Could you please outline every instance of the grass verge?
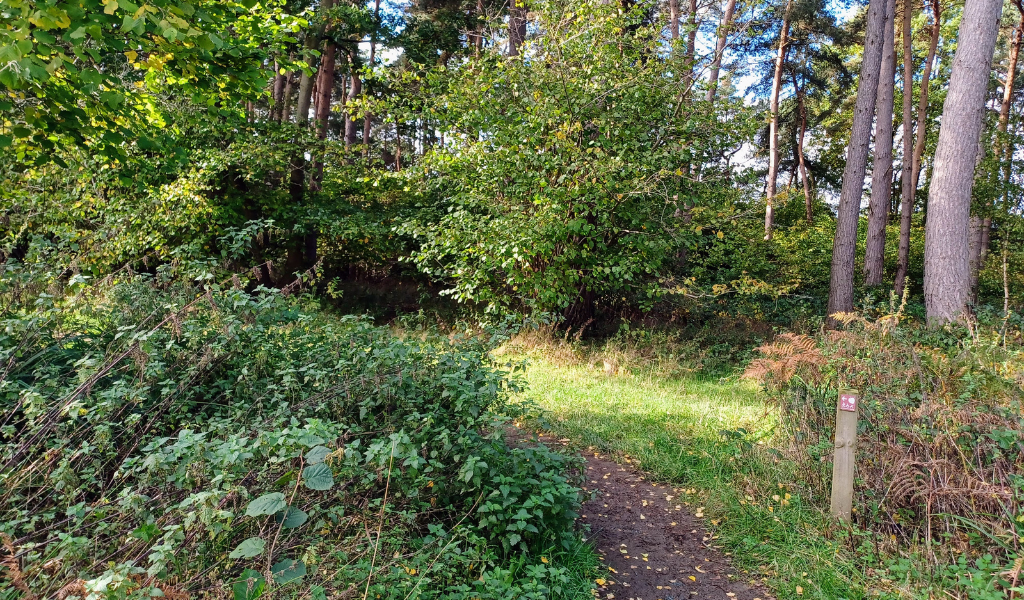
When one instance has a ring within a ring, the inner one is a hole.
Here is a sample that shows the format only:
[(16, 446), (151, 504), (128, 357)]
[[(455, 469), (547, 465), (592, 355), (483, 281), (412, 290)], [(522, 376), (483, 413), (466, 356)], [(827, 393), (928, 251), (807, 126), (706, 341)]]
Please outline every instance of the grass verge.
[(745, 578), (763, 581), (782, 598), (858, 599), (866, 597), (864, 570), (844, 533), (818, 508), (828, 499), (814, 497), (814, 492), (799, 485), (795, 467), (772, 449), (777, 419), (760, 398), (755, 384), (731, 378), (712, 379), (695, 376), (674, 379), (639, 373), (609, 376), (601, 369), (583, 364), (565, 364), (534, 355), (527, 373), (530, 397), (548, 413), (537, 425), (578, 444), (613, 453), (662, 481), (687, 488), (691, 510), (702, 512), (722, 549), (734, 557)]

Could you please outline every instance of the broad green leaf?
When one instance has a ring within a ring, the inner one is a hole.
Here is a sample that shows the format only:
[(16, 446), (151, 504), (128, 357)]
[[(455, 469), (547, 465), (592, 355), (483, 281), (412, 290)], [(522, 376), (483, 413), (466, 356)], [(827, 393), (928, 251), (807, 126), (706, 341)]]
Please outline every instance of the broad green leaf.
[(265, 578), (257, 571), (251, 569), (247, 569), (241, 573), (241, 578), (233, 584), (232, 588), (234, 600), (254, 600), (260, 597), (266, 584)]
[(295, 507), (289, 507), (275, 515), (275, 519), (277, 523), (283, 523), (283, 527), (288, 528), (293, 528), (298, 527), (305, 523), (308, 518), (308, 514), (304, 511)]
[(330, 454), (331, 450), (324, 446), (320, 445), (321, 446), (316, 446), (307, 452), (305, 456), (305, 461), (310, 465), (324, 462), (326, 456)]
[(333, 475), (329, 466), (324, 463), (319, 463), (306, 467), (303, 471), (302, 476), (304, 485), (310, 489), (321, 491), (327, 490), (332, 488), (334, 484)]
[(246, 511), (246, 515), (251, 517), (266, 515), (272, 515), (286, 508), (287, 504), (283, 493), (278, 492), (274, 492), (259, 497), (248, 504)]
[(250, 558), (262, 554), (265, 547), (265, 540), (258, 537), (251, 537), (242, 542), (229, 554), (229, 558), (235, 559), (244, 558)]
[(291, 559), (285, 559), (272, 566), (271, 571), (273, 580), (276, 585), (282, 585), (300, 578), (306, 574), (306, 567), (303, 562)]

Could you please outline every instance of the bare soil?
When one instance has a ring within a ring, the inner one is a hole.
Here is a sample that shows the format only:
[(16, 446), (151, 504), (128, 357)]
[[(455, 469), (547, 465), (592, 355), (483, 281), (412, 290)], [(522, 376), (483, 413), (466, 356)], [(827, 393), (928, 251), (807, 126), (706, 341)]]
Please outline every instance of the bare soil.
[[(715, 547), (713, 534), (706, 530), (701, 519), (702, 511), (698, 506), (692, 513), (685, 489), (651, 482), (644, 474), (628, 464), (621, 464), (591, 449), (584, 454), (586, 465), (585, 491), (597, 492), (594, 498), (583, 505), (580, 520), (588, 526), (591, 538), (602, 560), (602, 573), (598, 576), (595, 597), (604, 600), (772, 600), (772, 596), (755, 582), (745, 582), (726, 556)], [(522, 430), (511, 429), (509, 433), (510, 442), (522, 444), (527, 436)], [(538, 441), (555, 446), (569, 444), (569, 439), (554, 440), (541, 435)]]

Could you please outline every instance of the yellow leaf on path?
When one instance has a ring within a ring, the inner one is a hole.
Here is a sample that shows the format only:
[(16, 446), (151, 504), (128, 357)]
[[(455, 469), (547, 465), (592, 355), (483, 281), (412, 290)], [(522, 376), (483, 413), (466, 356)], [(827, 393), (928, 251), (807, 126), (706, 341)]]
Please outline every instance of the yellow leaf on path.
[(689, 576), (689, 579), (694, 582), (696, 582), (696, 580), (695, 576)]
[(595, 580), (595, 581), (598, 585), (603, 586), (606, 584), (606, 580), (602, 578), (599, 578)]

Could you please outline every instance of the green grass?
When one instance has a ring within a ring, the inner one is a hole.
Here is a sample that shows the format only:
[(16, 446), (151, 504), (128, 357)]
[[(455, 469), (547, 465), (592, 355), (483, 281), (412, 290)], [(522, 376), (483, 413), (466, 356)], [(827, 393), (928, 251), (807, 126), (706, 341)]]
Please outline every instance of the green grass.
[(756, 385), (733, 377), (721, 379), (701, 378), (668, 379), (652, 374), (606, 376), (602, 370), (584, 365), (563, 366), (535, 355), (527, 372), (529, 395), (547, 414), (536, 424), (561, 437), (567, 437), (582, 448), (590, 447), (615, 454), (662, 481), (694, 490), (688, 496), (691, 510), (701, 506), (708, 524), (724, 551), (733, 556), (747, 579), (764, 581), (782, 598), (856, 599), (865, 597), (864, 580), (845, 533), (822, 510), (828, 501), (819, 490), (795, 483), (805, 478), (796, 476), (795, 467), (773, 449), (776, 414), (763, 403)]

